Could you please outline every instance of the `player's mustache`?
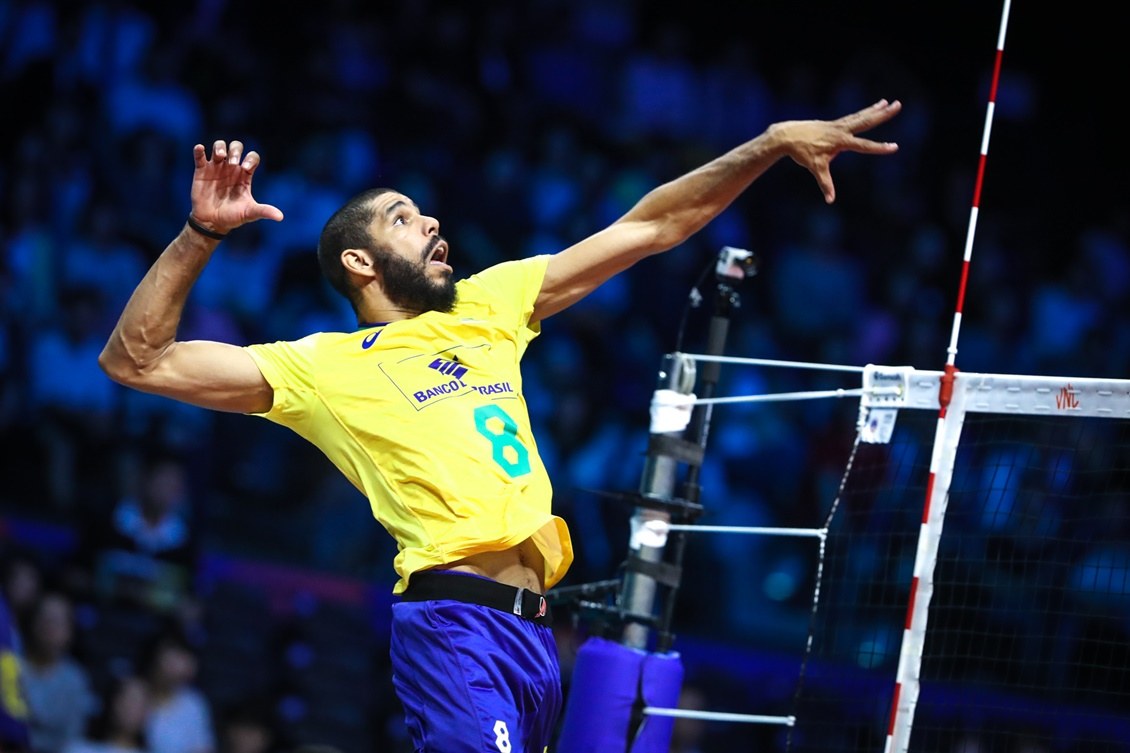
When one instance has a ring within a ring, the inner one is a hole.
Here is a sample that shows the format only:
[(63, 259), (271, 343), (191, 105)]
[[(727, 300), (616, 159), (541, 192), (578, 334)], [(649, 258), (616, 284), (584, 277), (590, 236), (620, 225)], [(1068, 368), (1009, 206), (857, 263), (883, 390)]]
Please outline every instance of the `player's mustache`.
[(435, 235), (429, 240), (424, 249), (421, 259), (426, 264), (434, 250), (439, 243), (444, 241), (443, 236)]

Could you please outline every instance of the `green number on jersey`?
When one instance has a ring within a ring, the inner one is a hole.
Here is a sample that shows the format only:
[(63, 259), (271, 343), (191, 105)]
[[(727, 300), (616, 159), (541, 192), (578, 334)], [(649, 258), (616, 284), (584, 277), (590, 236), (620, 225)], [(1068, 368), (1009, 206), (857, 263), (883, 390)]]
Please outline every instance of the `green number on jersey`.
[(517, 424), (507, 413), (495, 404), (490, 404), (478, 407), (474, 413), (476, 427), (479, 432), (490, 441), (492, 448), (492, 458), (510, 477), (518, 477), (530, 472), (529, 452), (517, 437)]

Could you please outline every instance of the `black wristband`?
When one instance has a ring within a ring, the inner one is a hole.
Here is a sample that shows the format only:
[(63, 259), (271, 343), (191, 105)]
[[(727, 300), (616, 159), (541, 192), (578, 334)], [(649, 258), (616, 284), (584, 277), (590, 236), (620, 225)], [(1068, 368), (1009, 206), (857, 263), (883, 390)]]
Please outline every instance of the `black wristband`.
[(208, 238), (219, 241), (227, 237), (227, 234), (214, 231), (206, 228), (197, 223), (190, 213), (187, 219), (187, 223), (189, 227), (198, 233)]

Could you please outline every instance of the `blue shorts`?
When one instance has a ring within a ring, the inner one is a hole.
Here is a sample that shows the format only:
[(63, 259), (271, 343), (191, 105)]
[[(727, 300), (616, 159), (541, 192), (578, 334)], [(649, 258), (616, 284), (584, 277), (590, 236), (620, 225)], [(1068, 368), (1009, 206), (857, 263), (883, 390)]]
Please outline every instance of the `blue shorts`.
[[(562, 707), (562, 687), (555, 639), (551, 628), (494, 608), (452, 600), (443, 599), (427, 601), (406, 601), (393, 604), (390, 648), (394, 687), (405, 711), (407, 726), (418, 753), (543, 753), (552, 740)], [(454, 578), (475, 577), (451, 573)]]

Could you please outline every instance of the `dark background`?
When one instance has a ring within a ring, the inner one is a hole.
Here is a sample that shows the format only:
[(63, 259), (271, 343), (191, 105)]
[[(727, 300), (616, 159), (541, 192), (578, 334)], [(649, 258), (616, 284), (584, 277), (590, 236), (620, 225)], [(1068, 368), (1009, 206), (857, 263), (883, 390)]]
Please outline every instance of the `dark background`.
[[(611, 577), (626, 550), (626, 511), (601, 502), (590, 491), (632, 489), (638, 483), (656, 369), (687, 314), (686, 349), (700, 347), (704, 308), (685, 313), (689, 291), (722, 244), (750, 248), (761, 258), (760, 273), (744, 285), (729, 344), (730, 355), (861, 365), (871, 362), (939, 369), (946, 361), (1003, 10), (997, 3), (783, 3), (417, 2), (281, 6), (239, 1), (159, 5), (122, 3), (0, 3), (0, 316), (3, 545), (11, 557), (30, 550), (51, 577), (68, 584), (90, 627), (107, 597), (94, 586), (100, 544), (90, 538), (122, 499), (138, 496), (145, 460), (157, 449), (177, 455), (190, 480), (178, 508), (193, 532), (190, 596), (203, 604), (235, 582), (243, 600), (264, 601), (264, 630), (281, 635), (314, 604), (345, 604), (371, 617), (377, 657), (395, 551), (360, 499), (313, 450), (265, 421), (169, 408), (106, 385), (93, 362), (129, 288), (184, 223), (195, 143), (239, 138), (263, 154), (254, 193), (288, 214), (281, 225), (242, 228), (223, 244), (194, 297), (182, 333), (240, 342), (297, 338), (314, 329), (352, 327), (348, 312), (320, 281), (313, 251), (322, 221), (352, 193), (375, 184), (399, 187), (440, 220), (460, 277), (493, 262), (561, 248), (613, 221), (643, 193), (783, 119), (840, 116), (882, 97), (903, 100), (903, 114), (871, 135), (902, 146), (892, 157), (841, 156), (832, 165), (839, 200), (827, 208), (809, 175), (785, 160), (761, 178), (726, 214), (683, 247), (643, 263), (546, 325), (527, 357), (525, 389), (556, 490), (555, 507), (573, 529), (579, 557), (565, 585)], [(1130, 280), (1125, 180), (1123, 29), (1105, 4), (1014, 3), (1009, 18), (956, 362), (968, 371), (1123, 377), (1128, 367), (1126, 290)], [(811, 468), (853, 431), (851, 405), (845, 411), (813, 409), (754, 430), (721, 410), (704, 474), (705, 504), (717, 523), (811, 525), (825, 491)], [(802, 614), (808, 598), (799, 590), (779, 603), (755, 584), (784, 563), (747, 554), (741, 545), (691, 548), (691, 563), (712, 575), (687, 594), (677, 631), (747, 649), (795, 645), (768, 614)], [(205, 661), (218, 713), (241, 692), (278, 699), (294, 690), (267, 671), (241, 684), (219, 672)], [(727, 373), (720, 394), (826, 387), (819, 376)], [(748, 611), (722, 619), (696, 608), (719, 594), (748, 587)], [(237, 622), (220, 605), (174, 617), (196, 629), (206, 620)], [(113, 675), (90, 640), (79, 648), (96, 679)], [(378, 660), (358, 682), (388, 684)], [(114, 252), (103, 257), (93, 239), (101, 233)], [(359, 740), (396, 734), (364, 727)], [(41, 390), (49, 380), (75, 389)]]

